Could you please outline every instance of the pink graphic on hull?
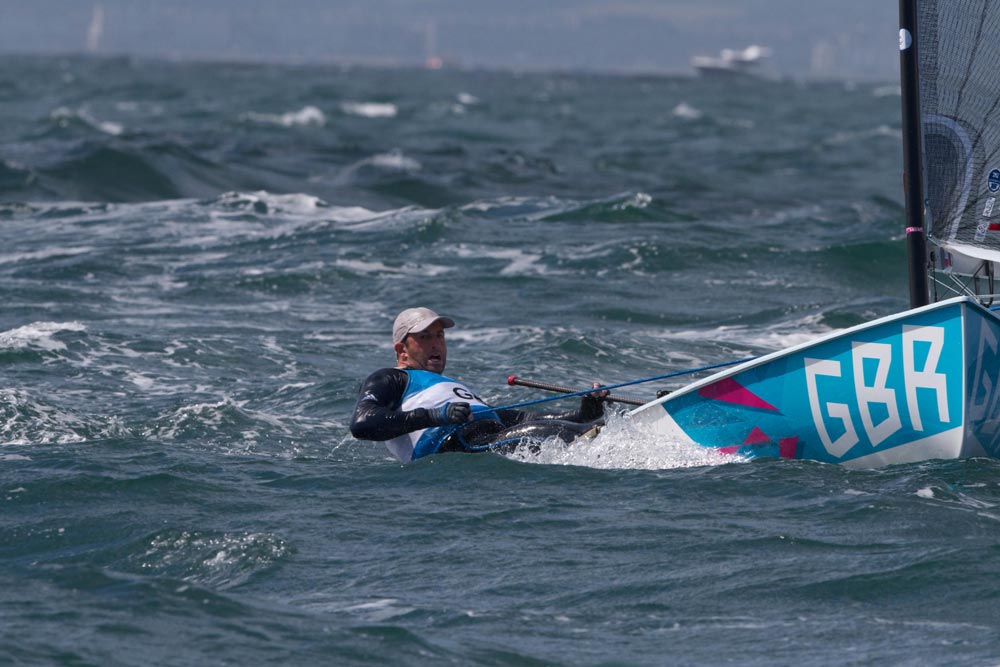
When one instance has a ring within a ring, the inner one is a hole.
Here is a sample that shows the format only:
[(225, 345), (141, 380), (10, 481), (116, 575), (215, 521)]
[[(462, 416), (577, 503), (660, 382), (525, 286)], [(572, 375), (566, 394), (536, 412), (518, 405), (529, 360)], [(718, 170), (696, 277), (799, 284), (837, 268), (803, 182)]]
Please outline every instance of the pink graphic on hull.
[[(778, 408), (772, 405), (743, 386), (733, 378), (725, 378), (699, 390), (698, 395), (703, 398), (733, 404), (738, 406), (778, 412)], [(776, 442), (759, 427), (754, 426), (742, 444), (717, 448), (720, 453), (727, 454), (736, 454), (742, 449), (771, 444)], [(780, 458), (796, 458), (799, 436), (778, 439), (777, 443)]]
[(754, 427), (751, 432), (744, 441), (743, 445), (750, 445), (771, 442), (771, 438), (758, 427)]
[[(754, 427), (742, 445), (722, 447), (717, 449), (721, 453), (731, 455), (738, 453), (741, 449), (757, 445), (770, 444), (774, 442), (771, 438), (764, 433), (759, 427)], [(778, 439), (779, 456), (782, 458), (795, 459), (796, 455), (799, 437), (796, 436), (792, 437)]]
[(725, 402), (746, 407), (775, 411), (779, 409), (750, 391), (731, 378), (725, 378), (699, 390), (698, 395), (703, 398)]
[(796, 435), (795, 437), (783, 438), (779, 440), (779, 454), (781, 458), (787, 458), (792, 459), (796, 458), (796, 453), (798, 442), (798, 438)]

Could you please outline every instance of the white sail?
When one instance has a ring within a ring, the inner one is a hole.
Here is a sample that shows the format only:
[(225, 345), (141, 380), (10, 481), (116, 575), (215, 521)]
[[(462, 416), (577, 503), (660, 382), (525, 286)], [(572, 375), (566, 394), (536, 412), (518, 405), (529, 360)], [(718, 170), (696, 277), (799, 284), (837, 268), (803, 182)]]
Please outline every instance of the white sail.
[(993, 278), (1000, 260), (1000, 87), (1000, 4), (992, 0), (917, 0), (919, 79), (919, 99), (923, 133), (922, 141), (928, 239), (933, 247), (934, 295), (944, 298), (959, 293), (973, 296), (988, 304), (997, 296)]
[(91, 20), (88, 29), (86, 39), (86, 50), (90, 53), (95, 53), (99, 51), (104, 28), (104, 11), (102, 5), (99, 3), (93, 6)]

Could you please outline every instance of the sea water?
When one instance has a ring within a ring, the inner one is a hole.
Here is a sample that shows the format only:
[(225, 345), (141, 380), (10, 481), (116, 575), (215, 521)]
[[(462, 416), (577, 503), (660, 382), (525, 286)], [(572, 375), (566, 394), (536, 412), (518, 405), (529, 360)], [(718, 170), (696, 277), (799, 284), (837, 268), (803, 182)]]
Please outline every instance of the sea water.
[[(0, 664), (19, 665), (905, 665), (999, 665), (1000, 463), (990, 460), (937, 461), (864, 471), (802, 461), (737, 459), (644, 433), (612, 411), (606, 432), (584, 446), (518, 456), (448, 454), (401, 466), (380, 443), (354, 441), (347, 428), (359, 385), (371, 370), (393, 364), (390, 330), (397, 311), (421, 304), (453, 317), (447, 369), (497, 406), (548, 396), (504, 383), (509, 374), (574, 387), (667, 375), (777, 350), (907, 307), (898, 84), (886, 83), (719, 82), (680, 77), (151, 62), (134, 59), (2, 58), (0, 87)], [(644, 399), (700, 376), (693, 373), (619, 390)]]

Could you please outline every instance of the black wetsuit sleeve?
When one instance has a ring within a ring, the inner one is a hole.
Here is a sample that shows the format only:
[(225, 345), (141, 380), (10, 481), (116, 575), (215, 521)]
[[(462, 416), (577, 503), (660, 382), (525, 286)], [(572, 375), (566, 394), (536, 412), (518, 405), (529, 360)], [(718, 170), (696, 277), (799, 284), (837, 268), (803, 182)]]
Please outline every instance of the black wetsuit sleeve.
[(599, 398), (584, 395), (578, 409), (562, 413), (538, 413), (529, 411), (509, 410), (497, 411), (503, 426), (508, 427), (528, 421), (551, 419), (583, 423), (592, 421), (604, 416), (604, 403)]
[(352, 434), (356, 439), (381, 441), (388, 440), (413, 431), (430, 427), (435, 425), (426, 409), (420, 408), (410, 411), (402, 411), (400, 407), (409, 379), (405, 371), (393, 368), (385, 368), (374, 372), (362, 384), (352, 418), (350, 428)]

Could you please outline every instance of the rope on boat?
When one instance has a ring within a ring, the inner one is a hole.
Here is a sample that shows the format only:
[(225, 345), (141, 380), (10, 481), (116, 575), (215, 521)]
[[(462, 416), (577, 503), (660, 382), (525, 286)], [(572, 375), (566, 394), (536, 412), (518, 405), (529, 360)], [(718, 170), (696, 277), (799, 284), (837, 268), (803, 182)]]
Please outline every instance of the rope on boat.
[(608, 390), (609, 391), (623, 387), (671, 378), (675, 377), (744, 363), (759, 358), (755, 356), (738, 360), (719, 363), (650, 377), (633, 380), (621, 383), (582, 390), (576, 392), (522, 402), (498, 407), (484, 408), (475, 411), (498, 410), (516, 409), (553, 401), (582, 396), (598, 391)]

